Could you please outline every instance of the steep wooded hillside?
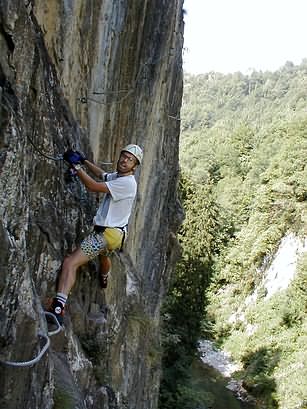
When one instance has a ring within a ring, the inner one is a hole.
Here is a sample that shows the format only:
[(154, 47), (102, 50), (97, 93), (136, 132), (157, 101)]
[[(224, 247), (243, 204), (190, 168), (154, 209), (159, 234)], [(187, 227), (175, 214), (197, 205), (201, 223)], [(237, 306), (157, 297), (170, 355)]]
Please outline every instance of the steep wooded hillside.
[[(192, 361), (199, 336), (212, 339), (241, 365), (241, 370), (235, 374), (249, 394), (254, 395), (256, 408), (274, 408), (293, 409), (306, 407), (307, 373), (306, 361), (307, 295), (306, 289), (307, 271), (307, 178), (306, 159), (307, 155), (306, 60), (298, 67), (289, 62), (277, 72), (255, 72), (248, 76), (239, 73), (224, 75), (214, 72), (197, 76), (186, 75), (184, 82), (184, 94), (181, 114), (182, 124), (180, 156), (183, 174), (182, 196), (187, 216), (179, 235), (183, 248), (183, 261), (179, 264), (166, 309), (166, 345), (173, 355), (165, 356), (165, 385), (172, 385), (177, 382), (169, 394), (163, 396), (166, 402), (165, 408), (182, 407), (200, 407), (200, 402), (214, 406), (214, 397), (197, 395), (188, 376), (188, 364)], [(179, 368), (180, 377), (173, 377), (174, 368)]]

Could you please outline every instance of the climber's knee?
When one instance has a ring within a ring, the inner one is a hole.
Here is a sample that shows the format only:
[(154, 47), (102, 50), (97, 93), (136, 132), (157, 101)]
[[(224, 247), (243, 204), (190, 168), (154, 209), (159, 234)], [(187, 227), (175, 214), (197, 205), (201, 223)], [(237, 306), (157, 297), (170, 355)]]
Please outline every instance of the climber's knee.
[(80, 266), (88, 262), (90, 258), (82, 251), (83, 250), (78, 248), (71, 254), (64, 259), (62, 270), (70, 272), (69, 271), (77, 269)]

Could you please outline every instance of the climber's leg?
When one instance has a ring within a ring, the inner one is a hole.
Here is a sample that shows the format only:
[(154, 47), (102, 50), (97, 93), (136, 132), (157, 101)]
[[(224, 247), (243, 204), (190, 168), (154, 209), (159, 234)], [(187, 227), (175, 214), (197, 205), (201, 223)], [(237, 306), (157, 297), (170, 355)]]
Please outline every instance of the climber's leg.
[(68, 296), (71, 290), (75, 283), (76, 279), (76, 275), (77, 269), (81, 266), (85, 264), (89, 261), (89, 257), (78, 247), (71, 255), (67, 256), (64, 260), (59, 278), (57, 287), (57, 291)]
[(58, 280), (57, 287), (57, 292), (56, 296), (53, 300), (51, 308), (49, 311), (56, 315), (61, 325), (63, 321), (64, 310), (68, 295), (76, 281), (76, 276), (78, 268), (97, 256), (106, 248), (106, 242), (102, 233), (92, 232), (81, 242), (80, 248), (76, 249), (71, 255), (65, 258)]
[(108, 280), (108, 276), (111, 270), (111, 260), (109, 256), (105, 254), (100, 254), (99, 257), (100, 266), (99, 271), (100, 275), (99, 273), (100, 284), (101, 288), (107, 288)]
[(85, 264), (89, 261), (89, 257), (79, 248), (70, 255), (65, 258), (58, 278), (57, 289), (57, 293), (55, 298), (53, 299), (51, 307), (49, 311), (53, 313), (56, 317), (62, 326), (63, 321), (64, 311), (67, 298), (76, 280), (76, 274), (78, 267)]

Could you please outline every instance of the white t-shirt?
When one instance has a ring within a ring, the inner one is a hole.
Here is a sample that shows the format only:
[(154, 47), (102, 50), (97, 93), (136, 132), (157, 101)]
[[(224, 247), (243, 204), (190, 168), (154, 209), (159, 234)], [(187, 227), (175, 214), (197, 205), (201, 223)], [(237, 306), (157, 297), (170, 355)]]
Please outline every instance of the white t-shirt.
[(97, 225), (111, 227), (123, 227), (127, 225), (132, 209), (134, 199), (136, 195), (137, 187), (136, 181), (134, 175), (122, 176), (118, 176), (117, 172), (116, 172), (103, 175), (110, 193), (106, 194), (102, 202), (99, 207), (95, 217), (94, 218), (94, 225)]

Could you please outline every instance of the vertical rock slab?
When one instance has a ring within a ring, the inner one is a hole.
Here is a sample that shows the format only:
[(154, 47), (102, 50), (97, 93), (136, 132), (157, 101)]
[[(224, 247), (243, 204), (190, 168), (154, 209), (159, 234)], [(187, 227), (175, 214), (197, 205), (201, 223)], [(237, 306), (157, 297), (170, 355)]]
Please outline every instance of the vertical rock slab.
[(50, 338), (50, 348), (35, 366), (16, 368), (0, 365), (0, 407), (10, 408), (109, 408), (125, 407), (141, 409), (156, 408), (160, 373), (159, 315), (161, 303), (177, 251), (175, 236), (180, 220), (180, 208), (177, 199), (179, 121), (182, 89), (181, 52), (183, 40), (182, 0), (125, 1), (93, 0), (86, 2), (80, 0), (70, 1), (42, 0), (32, 1), (11, 0), (0, 2), (0, 239), (0, 340), (2, 361), (29, 361), (43, 348), (42, 334), (47, 334), (42, 302), (54, 292), (55, 281), (64, 256), (77, 245), (82, 235), (89, 229), (96, 205), (96, 197), (87, 193), (78, 181), (67, 178), (66, 168), (59, 155), (70, 146), (78, 147), (99, 162), (115, 162), (122, 146), (130, 142), (140, 144), (144, 149), (144, 163), (137, 173), (139, 188), (129, 228), (129, 236), (123, 252), (114, 254), (111, 282), (106, 292), (99, 291), (95, 263), (91, 263), (80, 270), (77, 283), (70, 296), (64, 332)]

